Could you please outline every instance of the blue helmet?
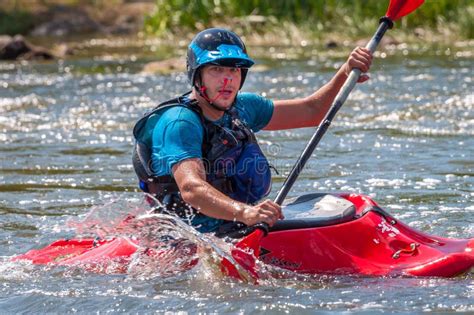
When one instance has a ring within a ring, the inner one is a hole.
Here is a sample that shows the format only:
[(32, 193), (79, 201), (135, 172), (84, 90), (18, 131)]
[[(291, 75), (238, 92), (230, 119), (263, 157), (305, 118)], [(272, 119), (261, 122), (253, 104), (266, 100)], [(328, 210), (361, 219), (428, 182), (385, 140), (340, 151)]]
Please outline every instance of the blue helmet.
[(198, 33), (193, 39), (188, 47), (187, 58), (187, 74), (191, 85), (195, 85), (195, 80), (199, 69), (205, 65), (212, 64), (224, 66), (241, 68), (241, 88), (245, 80), (248, 70), (255, 62), (247, 55), (246, 48), (242, 40), (233, 32), (219, 28), (210, 28)]

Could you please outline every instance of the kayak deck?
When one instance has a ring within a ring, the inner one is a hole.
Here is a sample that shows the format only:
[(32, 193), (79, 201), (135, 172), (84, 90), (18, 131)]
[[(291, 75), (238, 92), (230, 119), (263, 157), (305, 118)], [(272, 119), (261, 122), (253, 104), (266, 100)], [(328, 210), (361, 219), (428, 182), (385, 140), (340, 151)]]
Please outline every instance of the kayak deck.
[[(468, 271), (474, 267), (474, 239), (450, 239), (431, 236), (418, 231), (398, 221), (383, 210), (373, 201), (369, 197), (353, 194), (339, 194), (334, 196), (347, 200), (358, 209), (353, 213), (346, 209), (343, 213), (354, 216), (349, 220), (340, 218), (345, 222), (334, 225), (330, 224), (322, 226), (310, 226), (311, 222), (318, 224), (318, 220), (292, 220), (288, 223), (282, 222), (280, 226), (276, 226), (261, 242), (261, 248), (260, 259), (264, 262), (297, 272), (308, 273), (356, 274), (380, 276), (391, 275), (430, 276), (452, 277)], [(315, 203), (322, 196), (313, 195)], [(290, 206), (296, 206), (299, 200), (295, 200)], [(281, 228), (286, 225), (289, 229)]]

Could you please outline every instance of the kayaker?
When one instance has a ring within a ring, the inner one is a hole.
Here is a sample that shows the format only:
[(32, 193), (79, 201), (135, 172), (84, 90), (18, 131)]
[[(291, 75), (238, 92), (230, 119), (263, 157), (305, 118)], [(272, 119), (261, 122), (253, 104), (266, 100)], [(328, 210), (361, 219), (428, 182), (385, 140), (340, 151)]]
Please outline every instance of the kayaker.
[[(254, 133), (260, 130), (277, 130), (317, 126), (321, 122), (351, 69), (355, 67), (367, 73), (373, 57), (367, 49), (358, 47), (351, 52), (347, 60), (329, 82), (309, 96), (295, 99), (283, 100), (273, 100), (251, 93), (240, 92), (248, 73), (254, 62), (249, 56), (242, 40), (233, 31), (217, 28), (211, 28), (198, 33), (188, 46), (187, 59), (187, 73), (191, 87), (191, 91), (174, 99), (162, 103), (138, 121), (134, 128), (136, 142), (133, 157), (134, 167), (140, 181), (140, 188), (156, 197), (168, 210), (177, 214), (202, 232), (216, 232), (235, 221), (248, 225), (264, 222), (271, 226), (283, 216), (280, 206), (269, 199), (261, 200), (271, 192), (271, 174), (268, 162), (259, 147)], [(363, 73), (358, 82), (366, 81), (369, 77)]]

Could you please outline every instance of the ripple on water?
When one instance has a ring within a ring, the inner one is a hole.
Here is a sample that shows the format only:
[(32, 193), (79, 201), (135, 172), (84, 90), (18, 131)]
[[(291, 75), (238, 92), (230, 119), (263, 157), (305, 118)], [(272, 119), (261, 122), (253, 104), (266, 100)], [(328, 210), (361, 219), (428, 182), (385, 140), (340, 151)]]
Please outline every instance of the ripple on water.
[[(138, 74), (141, 64), (124, 64), (131, 56), (121, 60), (74, 60), (48, 64), (22, 63), (0, 63), (2, 98), (0, 102), (0, 189), (2, 196), (0, 203), (0, 246), (5, 254), (12, 255), (43, 246), (58, 238), (88, 233), (106, 235), (117, 233), (115, 223), (134, 207), (124, 202), (106, 208), (105, 202), (118, 196), (131, 197), (136, 185), (129, 155), (132, 143), (131, 130), (136, 119), (159, 103), (188, 89), (186, 74), (174, 74), (166, 76)], [(428, 50), (423, 50), (423, 58), (384, 58), (383, 64), (373, 68), (371, 79), (367, 84), (359, 85), (339, 113), (291, 192), (292, 196), (315, 191), (342, 190), (368, 194), (397, 218), (428, 233), (456, 237), (471, 237), (474, 230), (471, 213), (474, 209), (472, 146), (474, 108), (471, 84), (472, 60), (464, 57), (445, 59), (443, 54), (430, 59)], [(165, 233), (174, 233), (181, 242), (183, 252), (195, 247), (201, 262), (188, 272), (178, 274), (172, 263), (180, 260), (179, 251), (170, 251), (161, 265), (137, 254), (130, 276), (88, 273), (78, 268), (36, 267), (9, 263), (9, 256), (0, 261), (1, 297), (0, 308), (6, 312), (36, 313), (39, 306), (43, 312), (136, 313), (163, 311), (204, 312), (265, 312), (312, 313), (319, 311), (394, 312), (473, 312), (473, 274), (450, 279), (426, 279), (305, 276), (262, 267), (266, 277), (259, 286), (234, 282), (220, 276), (216, 261), (228, 252), (226, 245), (193, 233), (186, 226), (159, 230), (145, 226), (135, 234), (149, 233), (149, 244)], [(308, 95), (327, 81), (340, 60), (314, 59), (308, 63), (282, 61), (282, 67), (253, 73), (244, 87), (246, 91), (261, 93), (270, 98), (288, 98)], [(265, 150), (282, 174), (287, 174), (312, 134), (313, 127), (297, 130), (264, 132), (260, 134)], [(104, 210), (95, 224), (84, 224), (81, 231), (65, 224), (67, 216), (84, 216), (95, 205)], [(276, 174), (273, 195), (285, 178)], [(129, 71), (138, 73), (119, 73), (118, 66)], [(98, 42), (91, 41), (87, 47), (96, 47)]]

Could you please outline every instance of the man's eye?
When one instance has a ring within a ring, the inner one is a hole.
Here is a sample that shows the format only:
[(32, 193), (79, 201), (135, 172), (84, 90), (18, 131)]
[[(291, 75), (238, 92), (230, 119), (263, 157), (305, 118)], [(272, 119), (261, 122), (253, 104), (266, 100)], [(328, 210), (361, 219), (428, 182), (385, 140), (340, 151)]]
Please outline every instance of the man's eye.
[(210, 70), (213, 72), (218, 73), (222, 72), (222, 71), (221, 67), (212, 67)]

